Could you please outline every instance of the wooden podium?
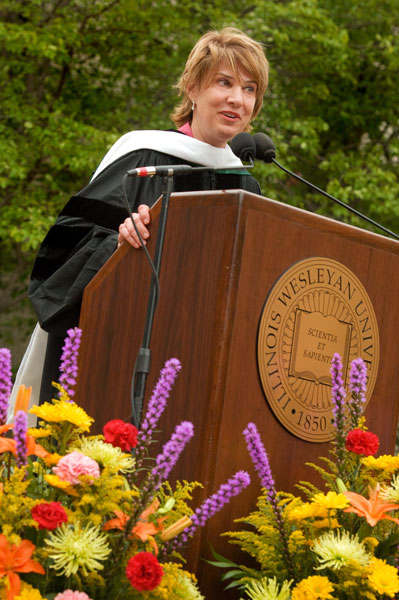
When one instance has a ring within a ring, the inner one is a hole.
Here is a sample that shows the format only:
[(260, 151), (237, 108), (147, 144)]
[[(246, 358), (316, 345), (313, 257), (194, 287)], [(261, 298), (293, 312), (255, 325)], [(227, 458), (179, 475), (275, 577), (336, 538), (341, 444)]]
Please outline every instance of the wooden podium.
[[(269, 291), (284, 271), (301, 259), (320, 256), (339, 261), (354, 273), (367, 291), (377, 317), (380, 345), (380, 365), (373, 396), (367, 408), (368, 428), (380, 436), (380, 453), (390, 453), (394, 447), (399, 408), (398, 392), (399, 380), (399, 244), (386, 238), (252, 194), (238, 191), (175, 194), (171, 198), (160, 277), (161, 295), (156, 312), (151, 345), (152, 361), (147, 391), (149, 395), (166, 360), (172, 357), (180, 358), (182, 367), (161, 424), (163, 442), (168, 439), (175, 425), (183, 420), (194, 422), (195, 435), (184, 451), (173, 474), (177, 479), (198, 480), (204, 485), (203, 493), (195, 498), (193, 509), (239, 469), (249, 470), (252, 480), (251, 486), (220, 512), (200, 534), (189, 553), (189, 567), (197, 572), (202, 593), (209, 599), (220, 597), (223, 589), (219, 584), (220, 572), (204, 563), (201, 557), (211, 558), (209, 542), (221, 553), (240, 560), (236, 549), (218, 534), (234, 528), (233, 520), (252, 511), (261, 487), (251, 465), (242, 432), (249, 421), (256, 422), (269, 455), (277, 489), (292, 490), (295, 482), (312, 478), (312, 471), (304, 464), (326, 454), (328, 443), (313, 443), (294, 436), (276, 419), (265, 397), (258, 372), (256, 344), (260, 315)], [(109, 260), (85, 289), (80, 325), (83, 331), (80, 359), (77, 400), (96, 421), (98, 431), (106, 421), (115, 418), (129, 419), (131, 414), (130, 397), (131, 378), (137, 353), (142, 341), (151, 274), (144, 253), (123, 245)], [(159, 201), (152, 210), (152, 234), (148, 247), (153, 254), (160, 206)]]

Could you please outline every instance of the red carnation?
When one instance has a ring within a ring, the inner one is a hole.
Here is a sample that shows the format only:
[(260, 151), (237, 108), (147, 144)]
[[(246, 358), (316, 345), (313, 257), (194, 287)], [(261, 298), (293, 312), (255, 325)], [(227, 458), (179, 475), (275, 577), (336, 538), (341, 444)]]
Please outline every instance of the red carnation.
[(149, 552), (139, 552), (128, 561), (126, 569), (126, 574), (133, 588), (139, 591), (147, 591), (155, 589), (161, 581), (163, 574), (163, 569), (154, 555)]
[(39, 529), (53, 530), (63, 523), (69, 521), (64, 507), (58, 502), (50, 502), (36, 505), (31, 510), (31, 514), (33, 518), (39, 525)]
[(347, 434), (345, 445), (346, 449), (354, 453), (366, 456), (373, 455), (378, 451), (379, 445), (379, 440), (378, 436), (373, 433), (359, 429), (354, 429)]
[(105, 441), (111, 444), (115, 447), (119, 447), (124, 451), (129, 451), (137, 445), (137, 428), (131, 424), (118, 419), (110, 420), (104, 427), (103, 430)]

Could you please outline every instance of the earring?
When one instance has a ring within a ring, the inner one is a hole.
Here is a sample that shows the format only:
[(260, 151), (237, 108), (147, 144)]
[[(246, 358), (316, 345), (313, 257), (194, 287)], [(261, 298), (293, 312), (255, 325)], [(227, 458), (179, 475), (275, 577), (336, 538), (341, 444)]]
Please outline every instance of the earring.
[(192, 105), (191, 109), (193, 113), (194, 110), (195, 108), (195, 103), (193, 100)]

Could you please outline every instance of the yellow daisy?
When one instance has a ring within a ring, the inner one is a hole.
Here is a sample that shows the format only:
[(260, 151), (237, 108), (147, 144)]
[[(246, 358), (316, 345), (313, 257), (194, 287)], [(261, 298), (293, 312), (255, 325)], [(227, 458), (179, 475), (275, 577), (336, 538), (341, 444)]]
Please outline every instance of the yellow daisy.
[(44, 428), (28, 428), (28, 434), (35, 438), (36, 439), (48, 437), (51, 435), (51, 431), (52, 430)]
[(399, 456), (386, 455), (382, 455), (377, 458), (373, 456), (364, 457), (362, 460), (364, 466), (370, 469), (377, 469), (391, 472), (392, 473), (399, 469)]
[(326, 576), (311, 576), (303, 580), (292, 590), (292, 600), (327, 600), (334, 599), (330, 592), (333, 592), (333, 586)]
[(32, 587), (31, 585), (25, 582), (21, 582), (21, 589), (20, 594), (14, 597), (14, 600), (45, 600), (37, 589)]
[(327, 494), (319, 493), (314, 496), (312, 503), (314, 503), (329, 510), (332, 509), (342, 509), (346, 508), (350, 504), (348, 500), (344, 494), (329, 491)]
[(305, 519), (318, 517), (323, 518), (327, 517), (328, 513), (326, 509), (316, 504), (312, 503), (304, 503), (295, 507), (287, 509), (287, 519), (291, 521), (300, 521)]
[(77, 496), (79, 495), (70, 483), (66, 481), (61, 480), (57, 475), (45, 474), (44, 478), (51, 486), (56, 487), (62, 490), (71, 495)]
[(53, 453), (46, 456), (46, 458), (44, 460), (45, 464), (50, 467), (57, 464), (62, 457), (63, 456), (57, 453)]
[(318, 529), (325, 528), (333, 529), (341, 527), (337, 519), (335, 518), (323, 518), (325, 519), (315, 520), (312, 524), (312, 526), (318, 528)]
[(47, 402), (39, 406), (33, 406), (29, 412), (33, 413), (39, 418), (49, 422), (59, 423), (65, 421), (72, 423), (84, 431), (89, 431), (94, 419), (88, 416), (86, 412), (80, 407), (74, 403), (63, 401), (58, 401), (56, 400), (51, 403)]
[(382, 595), (387, 595), (388, 597), (392, 597), (399, 592), (399, 578), (397, 568), (387, 564), (385, 560), (373, 558), (370, 564), (370, 573), (368, 576), (369, 583), (373, 589)]

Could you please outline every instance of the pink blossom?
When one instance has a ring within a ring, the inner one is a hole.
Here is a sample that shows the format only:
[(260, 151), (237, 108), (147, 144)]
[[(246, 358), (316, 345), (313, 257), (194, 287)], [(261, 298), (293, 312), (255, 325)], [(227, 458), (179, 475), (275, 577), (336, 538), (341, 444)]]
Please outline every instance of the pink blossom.
[(69, 589), (63, 592), (56, 595), (54, 599), (55, 600), (91, 600), (85, 592), (73, 591)]
[(66, 481), (72, 484), (77, 484), (81, 483), (79, 476), (82, 475), (88, 475), (94, 479), (100, 477), (100, 470), (97, 462), (78, 451), (73, 451), (60, 459), (57, 465), (53, 469), (54, 472), (61, 480)]

